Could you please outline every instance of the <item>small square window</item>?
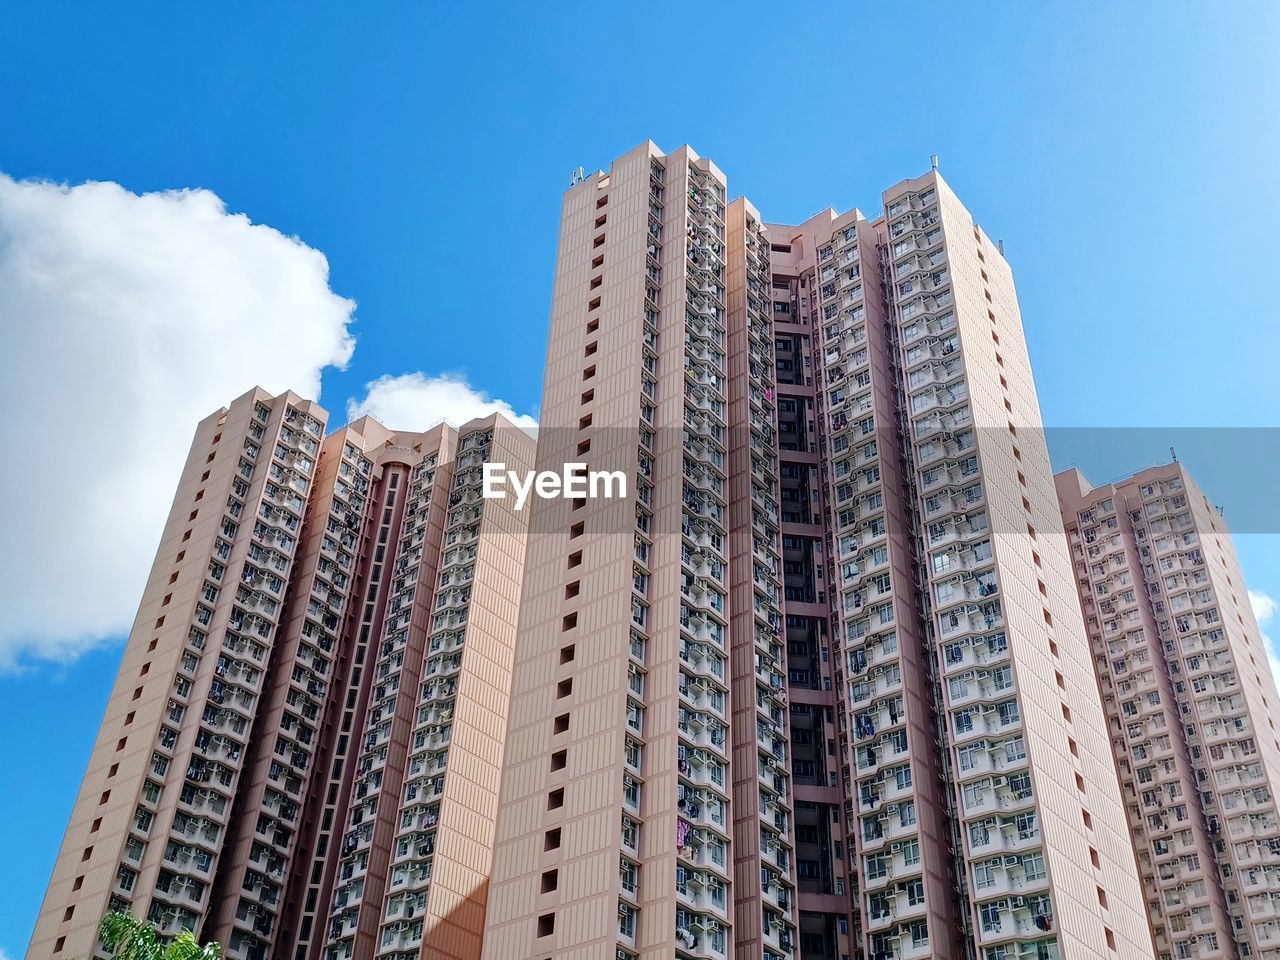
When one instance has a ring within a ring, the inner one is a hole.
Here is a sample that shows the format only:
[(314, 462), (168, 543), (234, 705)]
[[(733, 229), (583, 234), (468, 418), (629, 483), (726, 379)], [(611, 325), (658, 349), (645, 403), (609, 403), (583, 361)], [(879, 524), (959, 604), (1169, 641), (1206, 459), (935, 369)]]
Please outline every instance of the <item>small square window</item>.
[(559, 750), (552, 754), (550, 760), (550, 769), (553, 771), (564, 769), (567, 764), (567, 750)]
[(554, 719), (553, 726), (553, 734), (558, 734), (567, 732), (569, 728), (570, 716), (567, 712), (558, 716)]
[(558, 883), (558, 870), (553, 869), (543, 872), (541, 879), (541, 893), (548, 893), (557, 889)]
[(555, 925), (555, 914), (546, 914), (539, 917), (537, 923), (537, 937), (541, 938), (549, 936), (554, 933)]

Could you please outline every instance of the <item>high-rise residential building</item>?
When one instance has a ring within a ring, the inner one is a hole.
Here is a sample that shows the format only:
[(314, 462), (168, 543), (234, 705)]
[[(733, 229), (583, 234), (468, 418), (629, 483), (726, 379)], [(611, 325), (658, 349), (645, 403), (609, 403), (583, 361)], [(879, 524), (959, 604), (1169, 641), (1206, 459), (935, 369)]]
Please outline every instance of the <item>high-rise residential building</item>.
[(492, 458), (520, 471), (532, 464), (533, 440), (500, 416), (415, 433), (394, 433), (367, 416), (325, 437), (326, 412), (292, 393), (275, 397), (257, 388), (200, 422), (29, 950), (31, 958), (87, 958), (98, 954), (97, 923), (109, 909), (126, 909), (153, 922), (166, 934), (189, 928), (224, 945), (227, 956), (249, 960), (354, 957), (478, 957), (527, 527), (511, 501), (480, 498), (481, 462)]
[[(667, 155), (648, 142), (572, 185), (564, 198), (538, 444), (501, 416), (404, 434), (365, 417), (325, 436), (326, 413), (300, 397), (252, 391), (200, 424), (31, 946), (31, 957), (93, 957), (98, 919), (113, 906), (220, 941), (235, 960), (853, 960), (1120, 960), (1194, 956), (1276, 956), (1280, 849), (1271, 781), (1279, 755), (1264, 656), (1224, 531), (1174, 466), (1103, 491), (1051, 473), (1010, 267), (935, 169), (883, 191), (879, 213), (825, 211), (795, 226), (767, 222), (747, 199), (730, 200), (723, 173), (687, 146)], [(561, 474), (622, 472), (626, 496), (484, 497), (484, 462)], [(1091, 551), (1103, 539), (1121, 554), (1110, 570)]]
[[(729, 207), (720, 170), (685, 147), (666, 157), (645, 144), (565, 195), (537, 455), (540, 470), (578, 461), (635, 477), (628, 499), (540, 500), (533, 504), (528, 564), (540, 574), (526, 577), (484, 950), (485, 958), (672, 956), (674, 950), (723, 956), (735, 938), (766, 957), (795, 950), (795, 888), (783, 651), (767, 259), (761, 219), (745, 202)], [(731, 312), (739, 333), (727, 336)]]
[(767, 225), (748, 201), (728, 202), (724, 175), (686, 146), (666, 156), (649, 142), (576, 182), (564, 196), (538, 454), (544, 470), (574, 461), (635, 476), (628, 500), (534, 501), (485, 940), (484, 960), (628, 960), (663, 956), (694, 960), (975, 957), (998, 960), (1152, 957), (1152, 945), (1061, 521), (1009, 266), (935, 170), (885, 191), (882, 215), (824, 213), (798, 226)]
[(1276, 694), (1265, 646), (1257, 627), (1225, 521), (1176, 461), (1094, 488), (1073, 468), (1056, 477), (1080, 597), (1110, 728), (1110, 735), (1158, 954), (1163, 958), (1280, 958), (1280, 837), (1276, 801), (1280, 777), (1280, 740)]

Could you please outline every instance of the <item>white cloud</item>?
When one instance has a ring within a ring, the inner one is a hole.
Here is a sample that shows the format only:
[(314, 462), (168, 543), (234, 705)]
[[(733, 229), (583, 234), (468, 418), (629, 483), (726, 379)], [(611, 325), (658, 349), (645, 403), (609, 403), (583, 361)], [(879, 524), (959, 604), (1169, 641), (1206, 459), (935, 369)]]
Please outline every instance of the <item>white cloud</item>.
[(427, 375), (417, 372), (396, 376), (383, 376), (367, 384), (363, 400), (349, 399), (346, 413), (351, 421), (365, 414), (372, 415), (390, 429), (422, 431), (443, 420), (456, 427), (472, 419), (499, 413), (529, 431), (536, 430), (537, 422), (533, 417), (515, 412), (508, 402), (491, 398), (485, 393), (472, 388), (464, 378), (456, 374)]
[(0, 960), (10, 960), (9, 955), (3, 948), (0, 948)]
[(0, 176), (0, 404), (3, 410), (0, 500), (8, 507), (0, 548), (0, 670), (34, 659), (69, 660), (103, 638), (128, 631), (196, 421), (256, 384), (317, 398), (323, 368), (347, 363), (354, 345), (347, 328), (355, 305), (330, 291), (326, 257), (296, 239), (227, 211), (219, 198), (204, 189), (135, 195), (112, 183), (87, 183), (73, 188)]
[(1264, 624), (1274, 616), (1278, 606), (1277, 601), (1265, 593), (1249, 590), (1248, 595), (1254, 615), (1260, 625)]
[(1280, 690), (1280, 657), (1277, 653), (1277, 645), (1265, 630), (1266, 624), (1273, 619), (1280, 604), (1268, 594), (1258, 591), (1249, 590), (1248, 595), (1254, 615), (1262, 632), (1262, 636), (1273, 676)]

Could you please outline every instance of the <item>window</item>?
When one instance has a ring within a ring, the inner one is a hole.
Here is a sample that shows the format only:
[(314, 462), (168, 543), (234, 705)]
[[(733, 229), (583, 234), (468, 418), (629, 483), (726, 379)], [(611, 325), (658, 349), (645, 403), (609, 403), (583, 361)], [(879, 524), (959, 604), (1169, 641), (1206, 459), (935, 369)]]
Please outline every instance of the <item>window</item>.
[(623, 889), (633, 894), (637, 891), (639, 867), (634, 863), (624, 857), (619, 859), (619, 872), (621, 885)]
[(985, 903), (980, 905), (980, 919), (983, 932), (985, 933), (998, 932), (1001, 928), (1001, 922), (1000, 911), (998, 903)]
[(920, 848), (918, 840), (911, 840), (903, 843), (902, 849), (905, 865), (914, 865), (920, 863)]
[(619, 936), (626, 939), (634, 939), (635, 934), (636, 912), (635, 908), (623, 902), (620, 902), (618, 911), (619, 923)]
[(973, 864), (973, 868), (975, 888), (982, 889), (992, 886), (995, 882), (994, 871), (990, 861)]

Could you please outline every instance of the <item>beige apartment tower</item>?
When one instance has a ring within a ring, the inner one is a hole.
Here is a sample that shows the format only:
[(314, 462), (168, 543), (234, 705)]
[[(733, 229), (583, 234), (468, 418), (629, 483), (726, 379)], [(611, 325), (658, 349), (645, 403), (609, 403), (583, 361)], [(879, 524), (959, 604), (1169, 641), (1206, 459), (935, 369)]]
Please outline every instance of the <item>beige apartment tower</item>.
[(335, 957), (478, 957), (527, 525), (510, 500), (481, 500), (479, 471), (488, 458), (522, 471), (532, 463), (533, 440), (498, 416), (418, 433), (394, 433), (367, 416), (325, 437), (326, 412), (291, 393), (275, 397), (258, 388), (200, 423), (30, 947), (30, 958), (99, 957), (96, 924), (109, 909), (127, 909), (170, 934), (185, 928), (222, 943), (226, 956), (251, 960)]
[(1064, 471), (1056, 479), (1084, 616), (1091, 640), (1127, 812), (1158, 953), (1169, 958), (1280, 958), (1280, 832), (1276, 804), (1280, 759), (1276, 693), (1267, 657), (1224, 520), (1176, 461), (1094, 489), (1076, 469)]
[(1152, 957), (1151, 937), (1061, 521), (1009, 266), (936, 171), (886, 190), (880, 215), (826, 212), (798, 226), (766, 224), (747, 200), (728, 202), (724, 174), (686, 146), (668, 155), (646, 142), (598, 173), (576, 177), (564, 200), (537, 460), (546, 469), (571, 461), (631, 472), (637, 481), (627, 504), (599, 500), (534, 502), (485, 941), (484, 960), (648, 960), (830, 960), (947, 957), (1007, 960)]
[[(219, 941), (236, 960), (1107, 960), (1280, 955), (1280, 848), (1272, 783), (1279, 754), (1262, 649), (1221, 523), (1175, 466), (1096, 492), (1075, 475), (1053, 481), (1010, 266), (935, 169), (883, 191), (878, 213), (824, 211), (797, 225), (770, 222), (689, 146), (666, 154), (647, 141), (596, 174), (579, 173), (564, 196), (538, 443), (500, 417), (400, 434), (367, 417), (326, 435), (326, 413), (299, 397), (252, 391), (200, 425), (31, 947), (30, 957), (94, 957), (97, 920), (113, 906)], [(485, 499), (485, 462), (517, 470), (621, 472), (625, 496)]]

